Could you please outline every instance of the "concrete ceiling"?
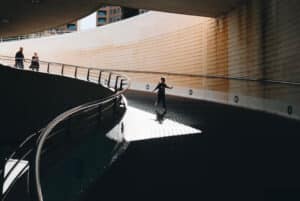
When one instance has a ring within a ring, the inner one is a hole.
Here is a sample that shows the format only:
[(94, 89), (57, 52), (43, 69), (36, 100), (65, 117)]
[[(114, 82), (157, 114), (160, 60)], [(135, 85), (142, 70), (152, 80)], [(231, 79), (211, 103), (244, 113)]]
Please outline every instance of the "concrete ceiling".
[(203, 16), (214, 17), (224, 14), (245, 0), (2, 0), (0, 8), (0, 37), (8, 37), (37, 32), (50, 28), (56, 27), (81, 18), (93, 12), (103, 5), (116, 5), (134, 8), (138, 8), (186, 14)]

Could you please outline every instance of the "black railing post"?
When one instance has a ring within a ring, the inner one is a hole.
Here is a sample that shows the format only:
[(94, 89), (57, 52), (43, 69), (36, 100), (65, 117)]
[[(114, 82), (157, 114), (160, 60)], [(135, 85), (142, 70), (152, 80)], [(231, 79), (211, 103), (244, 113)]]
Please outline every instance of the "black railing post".
[(64, 75), (64, 64), (62, 64), (61, 75)]
[(77, 78), (77, 71), (78, 67), (76, 66), (75, 68), (74, 77)]
[(102, 72), (100, 69), (98, 80), (98, 84), (101, 84), (101, 80)]
[(117, 76), (115, 82), (115, 93), (117, 91), (118, 85), (118, 81), (120, 77), (121, 76)]
[(90, 68), (88, 68), (87, 77), (87, 81), (90, 81)]
[(107, 85), (108, 89), (110, 87), (110, 83), (112, 75), (111, 71), (109, 74)]
[(47, 68), (47, 73), (51, 72), (50, 71), (50, 63), (48, 63)]
[(120, 90), (123, 90), (123, 85), (125, 80), (123, 78), (120, 83)]

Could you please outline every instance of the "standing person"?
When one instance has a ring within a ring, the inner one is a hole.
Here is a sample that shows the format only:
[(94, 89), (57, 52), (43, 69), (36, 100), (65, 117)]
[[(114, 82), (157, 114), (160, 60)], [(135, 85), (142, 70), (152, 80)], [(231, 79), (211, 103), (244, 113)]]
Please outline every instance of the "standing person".
[(156, 106), (161, 103), (162, 103), (163, 108), (166, 110), (168, 108), (166, 108), (165, 91), (166, 88), (170, 89), (174, 88), (172, 86), (168, 86), (166, 83), (166, 79), (163, 77), (161, 77), (161, 79), (157, 86), (156, 87), (153, 91), (153, 92), (157, 90), (158, 90), (157, 97), (157, 101), (156, 99), (155, 106)]
[(24, 60), (23, 47), (20, 47), (19, 51), (16, 53), (15, 58), (15, 67), (22, 69), (24, 68), (24, 63), (23, 65)]
[(39, 71), (39, 58), (37, 53), (35, 52), (34, 51), (34, 56), (32, 58), (30, 68), (34, 71)]

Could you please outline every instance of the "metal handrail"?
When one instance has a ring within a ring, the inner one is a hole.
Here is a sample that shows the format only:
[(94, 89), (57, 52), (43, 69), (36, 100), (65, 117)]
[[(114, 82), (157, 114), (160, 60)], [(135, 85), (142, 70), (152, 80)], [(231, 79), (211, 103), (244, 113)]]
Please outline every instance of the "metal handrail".
[(40, 32), (26, 35), (22, 35), (14, 37), (1, 37), (0, 39), (0, 43), (3, 42), (16, 41), (28, 39), (34, 39), (39, 38), (52, 36), (66, 34), (75, 32), (73, 31), (50, 31), (48, 32)]
[[(101, 107), (103, 105), (109, 103), (118, 104), (115, 100), (119, 100), (124, 99), (123, 94), (128, 89), (130, 85), (130, 81), (128, 77), (124, 75), (110, 71), (101, 69), (91, 68), (84, 67), (52, 62), (40, 61), (40, 64), (43, 63), (47, 65), (47, 69), (46, 73), (51, 74), (50, 71), (52, 65), (58, 66), (57, 65), (61, 66), (61, 76), (65, 76), (64, 71), (65, 66), (71, 67), (75, 69), (74, 73), (73, 78), (78, 79), (77, 73), (78, 69), (83, 69), (87, 70), (86, 81), (90, 82), (91, 70), (96, 70), (100, 73), (97, 78), (99, 84), (103, 85), (101, 82), (101, 78), (104, 72), (109, 73), (108, 76), (109, 81), (107, 83), (106, 87), (110, 88), (110, 82), (113, 76), (115, 76), (115, 84), (113, 89), (112, 89), (114, 93), (108, 97), (102, 99), (89, 102), (76, 107), (71, 109), (64, 112), (59, 115), (49, 123), (44, 128), (40, 130), (40, 134), (37, 139), (36, 144), (37, 146), (29, 150), (29, 153), (33, 151), (35, 154), (35, 158), (33, 166), (34, 172), (34, 179), (37, 193), (36, 197), (39, 201), (43, 201), (43, 196), (41, 188), (39, 167), (40, 169), (40, 160), (42, 152), (42, 149), (46, 141), (49, 137), (55, 127), (62, 122), (71, 118), (73, 115), (80, 114), (88, 109)], [(12, 172), (14, 167), (16, 167), (18, 163), (28, 155), (28, 150), (15, 164), (13, 168), (9, 171), (5, 178), (3, 184)], [(16, 58), (7, 56), (0, 56), (0, 60), (11, 61), (15, 61)], [(34, 135), (31, 135), (31, 137), (26, 139), (19, 147), (19, 149), (23, 147)], [(31, 62), (31, 59), (26, 59), (20, 58), (25, 62)], [(11, 155), (12, 158), (18, 151), (18, 150)], [(7, 192), (1, 198), (5, 199)], [(126, 84), (123, 83), (124, 80), (128, 80)], [(118, 83), (120, 79), (120, 89)], [(104, 111), (105, 110), (101, 110), (100, 113)], [(16, 181), (11, 182), (15, 183)]]
[(277, 80), (258, 78), (243, 77), (231, 76), (218, 75), (202, 74), (194, 74), (182, 73), (178, 73), (162, 71), (152, 71), (134, 70), (114, 69), (105, 69), (109, 71), (113, 70), (115, 72), (124, 73), (143, 74), (153, 74), (157, 75), (176, 76), (181, 76), (195, 78), (200, 78), (217, 79), (232, 80), (243, 81), (258, 82), (274, 84), (282, 84), (287, 85), (300, 86), (300, 82), (289, 81), (281, 80)]
[[(202, 74), (197, 74), (181, 73), (177, 73), (165, 71), (156, 71), (136, 70), (115, 69), (106, 68), (105, 71), (110, 71), (122, 73), (144, 74), (164, 75), (169, 76), (179, 76), (195, 78), (219, 79), (230, 80), (244, 81), (255, 82), (259, 82), (269, 84), (279, 84), (296, 86), (300, 86), (300, 81), (277, 80), (271, 79), (257, 78), (253, 78), (245, 76), (226, 76), (222, 75)], [(88, 68), (91, 70), (98, 70), (98, 68)], [(68, 66), (73, 66), (71, 65), (65, 64)], [(58, 64), (56, 63), (51, 63), (54, 64)]]

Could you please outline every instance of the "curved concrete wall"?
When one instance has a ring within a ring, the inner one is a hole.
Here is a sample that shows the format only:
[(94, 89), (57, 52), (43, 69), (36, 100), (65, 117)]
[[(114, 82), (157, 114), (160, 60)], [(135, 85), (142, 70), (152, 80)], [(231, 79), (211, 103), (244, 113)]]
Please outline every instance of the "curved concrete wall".
[(29, 135), (44, 127), (55, 117), (66, 110), (87, 102), (105, 97), (112, 93), (107, 89), (95, 84), (59, 76), (52, 75), (41, 73), (35, 73), (28, 71), (21, 71), (0, 65), (0, 90), (1, 92), (0, 107), (1, 112), (0, 117), (1, 122), (0, 127), (1, 132), (0, 137), (0, 145), (17, 144), (24, 140)]
[[(300, 82), (299, 65), (299, 37), (300, 31), (299, 14), (300, 9), (296, 2), (285, 3), (281, 1), (273, 0), (268, 2), (256, 0), (252, 0), (219, 18), (207, 18), (156, 12), (150, 12), (140, 16), (89, 31), (59, 36), (1, 44), (0, 54), (13, 55), (19, 46), (24, 46), (26, 56), (30, 56), (33, 51), (39, 51), (41, 59), (93, 67), (131, 70), (166, 71), (180, 73), (198, 74), (252, 78), (257, 79), (268, 79), (295, 82)], [(173, 76), (167, 76), (168, 82), (176, 88), (169, 92), (178, 95), (192, 97), (266, 111), (300, 119), (300, 90), (298, 85), (278, 84), (264, 84), (260, 82), (219, 79), (196, 78)], [(160, 76), (158, 75), (129, 74), (133, 80), (133, 88), (137, 89), (146, 90), (145, 84), (149, 84), (150, 88), (154, 87)]]

